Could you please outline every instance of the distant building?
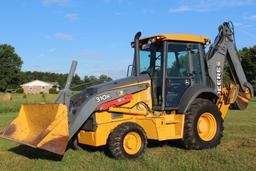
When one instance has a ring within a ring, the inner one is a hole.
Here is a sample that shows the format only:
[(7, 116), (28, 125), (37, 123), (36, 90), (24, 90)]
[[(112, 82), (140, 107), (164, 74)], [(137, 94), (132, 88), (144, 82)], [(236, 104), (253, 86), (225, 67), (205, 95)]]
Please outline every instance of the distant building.
[(53, 85), (52, 89), (53, 88), (57, 89), (55, 90), (58, 91), (60, 90), (60, 86), (58, 82), (47, 82)]
[(57, 92), (58, 91), (60, 86), (59, 85), (57, 82), (54, 82), (50, 83), (38, 80), (34, 80), (34, 81), (29, 82), (21, 85), (22, 89), (23, 89), (25, 94), (37, 94), (44, 93), (49, 94), (49, 90), (52, 88), (56, 88)]

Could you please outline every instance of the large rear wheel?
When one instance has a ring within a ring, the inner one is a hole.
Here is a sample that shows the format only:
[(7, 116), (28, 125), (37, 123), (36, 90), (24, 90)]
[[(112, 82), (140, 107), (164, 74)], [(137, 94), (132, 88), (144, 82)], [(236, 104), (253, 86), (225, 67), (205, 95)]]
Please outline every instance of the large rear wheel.
[(190, 149), (203, 149), (216, 147), (219, 144), (222, 137), (224, 128), (223, 125), (223, 120), (221, 116), (221, 112), (218, 110), (217, 106), (210, 101), (210, 100), (199, 98), (197, 98), (191, 105), (190, 107), (186, 113), (185, 117), (184, 134), (182, 142), (185, 148)]

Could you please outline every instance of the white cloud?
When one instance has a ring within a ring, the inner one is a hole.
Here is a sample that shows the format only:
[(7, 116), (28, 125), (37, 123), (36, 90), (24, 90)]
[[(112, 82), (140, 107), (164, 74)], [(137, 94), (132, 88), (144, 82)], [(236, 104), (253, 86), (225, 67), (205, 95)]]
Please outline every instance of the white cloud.
[(239, 22), (235, 22), (234, 25), (235, 27), (239, 27), (245, 25)]
[(126, 13), (120, 12), (115, 12), (114, 14), (117, 16), (121, 16), (125, 14)]
[(52, 53), (56, 51), (56, 48), (51, 48), (47, 50), (49, 51), (47, 52)]
[(253, 15), (245, 17), (246, 19), (256, 21), (256, 15)]
[(150, 15), (155, 14), (155, 10), (153, 9), (142, 9), (142, 13), (145, 15)]
[(116, 3), (121, 4), (125, 2), (130, 2), (127, 0), (104, 0), (105, 3)]
[(66, 3), (68, 1), (66, 0), (42, 0), (42, 3), (47, 5), (50, 4), (55, 4), (62, 5)]
[(73, 40), (73, 36), (68, 34), (61, 33), (57, 33), (54, 35), (54, 39), (55, 38), (59, 40), (68, 41)]
[(255, 41), (256, 39), (256, 35), (250, 31), (249, 31), (245, 29), (240, 29), (239, 31), (243, 32), (247, 37)]
[(175, 8), (170, 8), (169, 12), (174, 12), (172, 13), (181, 12), (185, 12), (193, 10), (189, 7), (191, 6), (185, 5), (181, 5)]
[(40, 58), (46, 57), (45, 56), (45, 54), (43, 53), (41, 53), (37, 56)]
[(227, 8), (243, 6), (256, 5), (256, 1), (254, 0), (224, 0), (220, 1), (212, 0), (201, 0), (197, 2), (199, 3), (194, 3), (190, 1), (185, 1), (187, 2), (174, 7), (169, 8), (169, 12), (173, 13), (186, 12), (205, 12), (217, 10), (223, 8)]
[(77, 53), (79, 54), (75, 54), (79, 57), (98, 57), (101, 55), (95, 52), (86, 50), (83, 50), (79, 52)]
[(65, 15), (66, 18), (71, 21), (75, 21), (75, 20), (79, 19), (79, 14), (77, 13), (69, 13)]
[[(252, 25), (245, 22), (235, 22), (233, 23), (235, 27), (244, 28), (250, 28), (248, 29), (252, 28)], [(255, 20), (256, 20), (256, 19), (255, 18)]]

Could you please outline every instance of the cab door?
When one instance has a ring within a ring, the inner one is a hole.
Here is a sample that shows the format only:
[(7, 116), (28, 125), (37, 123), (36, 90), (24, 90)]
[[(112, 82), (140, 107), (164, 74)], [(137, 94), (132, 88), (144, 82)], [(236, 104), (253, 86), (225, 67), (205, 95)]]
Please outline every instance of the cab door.
[(168, 42), (166, 46), (166, 57), (165, 90), (165, 110), (172, 109), (176, 108), (180, 102), (180, 100), (186, 90), (191, 86), (198, 84), (203, 84), (203, 75), (201, 63), (202, 63), (201, 57), (201, 53), (199, 44), (184, 43), (176, 42)]

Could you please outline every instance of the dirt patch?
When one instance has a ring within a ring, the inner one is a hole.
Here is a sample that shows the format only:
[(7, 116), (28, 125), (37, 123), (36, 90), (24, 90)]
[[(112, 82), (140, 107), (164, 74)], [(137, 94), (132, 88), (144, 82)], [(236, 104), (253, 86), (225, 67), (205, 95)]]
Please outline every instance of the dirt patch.
[(235, 148), (250, 147), (256, 147), (256, 139), (249, 138), (245, 138), (247, 139), (233, 141), (229, 141), (222, 144), (227, 148)]
[(256, 147), (256, 139), (245, 139), (240, 145), (239, 147)]
[(240, 146), (242, 142), (238, 140), (236, 141), (229, 141), (222, 144), (227, 148), (236, 148)]
[(8, 152), (0, 151), (0, 156), (5, 156), (7, 153)]
[(12, 99), (12, 97), (10, 93), (5, 93), (4, 95), (3, 93), (2, 100), (5, 101), (11, 101)]

